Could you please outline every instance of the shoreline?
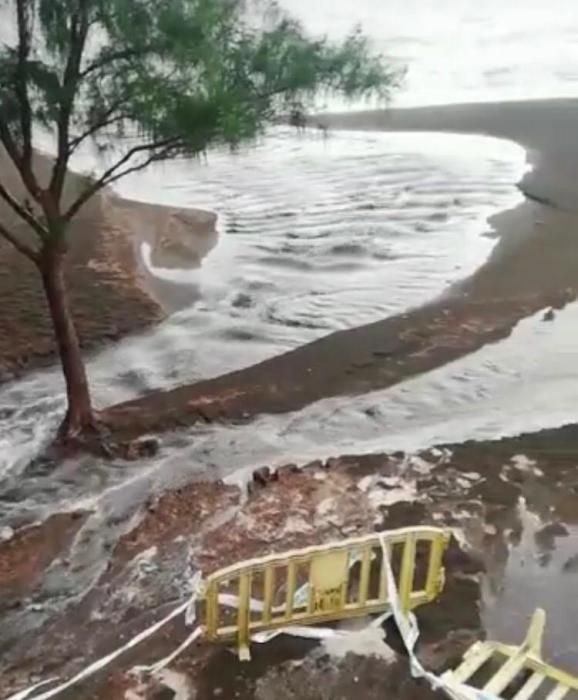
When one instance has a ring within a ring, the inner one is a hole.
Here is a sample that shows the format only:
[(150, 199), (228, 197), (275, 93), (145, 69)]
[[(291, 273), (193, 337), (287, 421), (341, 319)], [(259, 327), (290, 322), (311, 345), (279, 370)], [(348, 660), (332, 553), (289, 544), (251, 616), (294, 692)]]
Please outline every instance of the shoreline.
[[(479, 292), (484, 285), (486, 294), (490, 275), (496, 289), (516, 293), (537, 289), (531, 269), (540, 272), (542, 288), (559, 288), (558, 278), (567, 279), (570, 287), (575, 273), (566, 271), (569, 263), (578, 272), (578, 253), (572, 249), (572, 235), (564, 237), (562, 229), (578, 226), (578, 147), (571, 138), (578, 119), (578, 98), (553, 99), (504, 102), (471, 103), (321, 115), (316, 119), (329, 129), (390, 132), (431, 132), (486, 136), (509, 140), (525, 149), (530, 168), (516, 185), (526, 199), (517, 206), (495, 214), (487, 220), (495, 229), (498, 242), (487, 261), (470, 277), (452, 286), (450, 291)], [(519, 264), (513, 260), (513, 253), (524, 255), (527, 272), (524, 280)], [(515, 274), (511, 280), (503, 268), (503, 258), (513, 265)], [(565, 261), (559, 253), (566, 247), (571, 259)], [(554, 268), (555, 263), (563, 263), (561, 271)], [(536, 266), (542, 254), (547, 258)], [(549, 264), (548, 255), (554, 264)]]
[(454, 104), (428, 107), (398, 108), (342, 113), (332, 113), (318, 116), (315, 120), (330, 129), (341, 130), (396, 132), (436, 132), (492, 136), (516, 142), (526, 150), (534, 167), (521, 179), (520, 188), (525, 196), (542, 204), (547, 204), (566, 211), (578, 211), (577, 188), (573, 183), (578, 182), (578, 147), (566, 137), (572, 134), (578, 115), (578, 98), (558, 98), (554, 99)]
[[(474, 274), (450, 287), (439, 297), (422, 306), (370, 324), (332, 334), (258, 364), (208, 380), (184, 386), (171, 391), (159, 391), (106, 410), (111, 427), (127, 437), (216, 420), (246, 420), (258, 414), (293, 411), (330, 396), (356, 395), (393, 385), (410, 377), (433, 369), (507, 336), (520, 320), (545, 308), (560, 308), (578, 297), (578, 250), (573, 235), (578, 226), (578, 212), (568, 206), (574, 192), (578, 209), (578, 146), (564, 147), (574, 138), (574, 123), (578, 123), (578, 99), (540, 102), (470, 105), (344, 114), (324, 117), (329, 128), (384, 130), (446, 131), (485, 134), (513, 140), (530, 150), (536, 167), (523, 178), (521, 188), (532, 195), (516, 208), (497, 214), (490, 220), (500, 237), (490, 257)], [(558, 154), (567, 150), (561, 175), (556, 170)], [(577, 178), (566, 179), (574, 168)]]

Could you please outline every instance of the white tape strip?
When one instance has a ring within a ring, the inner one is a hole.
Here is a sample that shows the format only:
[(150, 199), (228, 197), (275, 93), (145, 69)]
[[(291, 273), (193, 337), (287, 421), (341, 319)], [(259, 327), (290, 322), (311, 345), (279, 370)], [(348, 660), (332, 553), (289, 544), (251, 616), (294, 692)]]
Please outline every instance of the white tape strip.
[[(412, 676), (425, 678), (435, 690), (441, 689), (453, 700), (503, 700), (498, 697), (464, 684), (451, 683), (426, 670), (416, 656), (415, 649), (419, 636), (419, 630), (415, 616), (411, 612), (406, 615), (402, 611), (386, 539), (382, 536), (383, 565), (386, 573), (388, 596), (392, 611), (381, 616), (371, 622), (368, 627), (380, 626), (389, 616), (393, 615), (409, 656)], [(56, 682), (57, 678), (41, 682), (11, 696), (5, 700), (48, 700), (84, 680), (109, 664), (124, 653), (152, 635), (181, 613), (185, 613), (185, 621), (188, 626), (195, 622), (197, 600), (202, 586), (201, 574), (197, 573), (193, 579), (191, 598), (174, 610), (161, 620), (134, 637), (121, 648), (94, 662), (68, 681), (39, 695), (32, 695), (36, 691), (49, 683)], [(351, 631), (312, 627), (288, 626), (280, 629), (258, 633), (252, 636), (252, 641), (259, 643), (266, 643), (277, 636), (283, 634), (321, 640), (347, 637)], [(168, 665), (201, 636), (204, 627), (198, 625), (183, 643), (171, 654), (149, 666), (139, 666), (134, 668), (132, 672), (157, 674)], [(238, 608), (239, 600), (237, 596), (222, 593), (219, 597), (219, 603), (229, 607)], [(253, 611), (262, 613), (264, 606), (262, 601), (251, 598), (249, 607)], [(297, 603), (307, 596), (307, 585), (296, 591), (295, 598)]]
[(11, 696), (6, 700), (24, 700), (30, 697), (31, 693), (46, 685), (51, 684), (57, 681), (59, 679), (57, 677), (43, 681), (42, 681), (35, 685), (17, 693), (17, 694)]
[(391, 564), (388, 545), (384, 536), (380, 540), (383, 554), (383, 565), (386, 573), (388, 597), (394, 618), (410, 659), (410, 665), (412, 676), (416, 678), (422, 677), (428, 681), (434, 690), (442, 690), (453, 700), (502, 700), (501, 698), (468, 685), (459, 683), (450, 683), (424, 668), (414, 652), (419, 636), (419, 629), (415, 615), (411, 612), (406, 614), (402, 611), (398, 592)]
[(201, 635), (203, 631), (203, 627), (197, 626), (185, 641), (174, 651), (171, 654), (149, 666), (137, 666), (131, 669), (131, 673), (138, 674), (156, 674), (165, 668), (175, 659), (188, 647), (196, 641)]
[[(170, 621), (191, 608), (199, 594), (201, 583), (201, 576), (198, 572), (193, 579), (192, 585), (193, 591), (190, 599), (175, 609), (164, 618), (138, 634), (121, 647), (108, 655), (97, 660), (66, 682), (38, 695), (31, 694), (51, 681), (42, 682), (11, 696), (5, 700), (47, 700), (54, 697), (89, 677), (108, 665), (117, 658), (146, 639), (150, 637)], [(53, 681), (59, 680), (56, 677)]]
[[(277, 636), (282, 634), (301, 637), (303, 638), (323, 640), (349, 637), (353, 632), (349, 630), (342, 630), (330, 628), (312, 627), (304, 627), (295, 625), (281, 628), (274, 630), (257, 633), (250, 637), (252, 641), (258, 643), (266, 643)], [(392, 615), (388, 612), (370, 621), (366, 628), (371, 629), (381, 626), (386, 619)], [(360, 630), (356, 630), (355, 633), (359, 634)]]

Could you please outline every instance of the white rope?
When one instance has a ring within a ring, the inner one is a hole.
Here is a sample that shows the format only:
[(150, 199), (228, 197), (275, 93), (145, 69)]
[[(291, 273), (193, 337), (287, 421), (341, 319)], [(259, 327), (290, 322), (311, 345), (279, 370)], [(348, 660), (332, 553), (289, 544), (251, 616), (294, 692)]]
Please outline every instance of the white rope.
[(120, 648), (94, 662), (67, 681), (39, 695), (30, 695), (36, 690), (50, 682), (58, 681), (57, 678), (37, 684), (13, 695), (5, 700), (48, 700), (86, 679), (105, 667), (128, 650), (134, 647), (144, 640), (150, 637), (170, 621), (191, 608), (198, 596), (201, 584), (201, 575), (197, 573), (193, 579), (193, 591), (190, 599), (179, 606), (161, 620), (138, 634)]
[(503, 700), (497, 696), (466, 684), (448, 681), (425, 669), (415, 654), (415, 649), (419, 636), (419, 629), (415, 615), (411, 612), (406, 614), (402, 610), (395, 579), (392, 568), (387, 542), (384, 536), (380, 536), (380, 542), (383, 554), (383, 566), (386, 574), (388, 598), (394, 618), (410, 660), (410, 669), (413, 678), (423, 678), (429, 682), (433, 690), (442, 690), (453, 700)]
[[(468, 685), (450, 682), (425, 669), (415, 654), (415, 649), (419, 636), (419, 628), (414, 614), (410, 612), (406, 614), (402, 611), (396, 583), (391, 564), (386, 538), (382, 535), (380, 542), (383, 553), (383, 565), (386, 576), (388, 597), (392, 611), (373, 620), (368, 626), (374, 628), (381, 625), (387, 618), (393, 615), (410, 659), (411, 674), (415, 678), (421, 677), (427, 680), (434, 690), (442, 689), (452, 700), (501, 700), (501, 698)], [(122, 647), (108, 655), (94, 662), (69, 680), (39, 695), (31, 695), (38, 689), (50, 683), (57, 682), (56, 678), (38, 683), (9, 697), (5, 700), (48, 700), (84, 680), (109, 664), (125, 652), (151, 636), (171, 620), (183, 613), (188, 627), (196, 620), (196, 602), (202, 588), (202, 576), (198, 572), (193, 579), (191, 597), (161, 620), (134, 637)], [(252, 636), (252, 641), (258, 643), (266, 643), (277, 636), (283, 634), (321, 640), (346, 637), (353, 633), (348, 630), (337, 630), (328, 628), (289, 626), (284, 628), (258, 633)], [(181, 645), (169, 655), (151, 665), (133, 667), (132, 672), (138, 674), (144, 673), (157, 674), (166, 667), (201, 636), (204, 630), (199, 624)], [(219, 604), (235, 608), (239, 608), (239, 597), (222, 593), (218, 598)], [(263, 612), (264, 604), (261, 600), (250, 599), (249, 608), (256, 612)], [(306, 594), (306, 585), (295, 594), (298, 599)]]
[(54, 677), (54, 678), (42, 681), (31, 687), (19, 692), (14, 695), (10, 696), (7, 700), (24, 700), (30, 697), (30, 694), (36, 690), (42, 687), (55, 682), (58, 680), (58, 677)]

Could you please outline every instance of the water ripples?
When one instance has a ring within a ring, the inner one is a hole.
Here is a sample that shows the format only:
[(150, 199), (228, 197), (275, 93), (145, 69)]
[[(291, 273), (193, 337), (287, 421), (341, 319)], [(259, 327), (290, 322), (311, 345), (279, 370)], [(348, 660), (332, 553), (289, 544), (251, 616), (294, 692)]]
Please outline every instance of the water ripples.
[[(223, 152), (209, 155), (208, 163), (184, 164), (147, 173), (125, 185), (123, 194), (180, 206), (199, 205), (218, 211), (223, 236), (199, 273), (190, 273), (191, 282), (200, 285), (202, 302), (179, 315), (174, 326), (182, 325), (195, 348), (208, 348), (214, 340), (237, 335), (253, 339), (253, 348), (236, 346), (229, 361), (221, 352), (218, 368), (211, 359), (195, 353), (196, 376), (209, 376), (306, 343), (326, 333), (364, 324), (422, 303), (443, 291), (449, 284), (470, 274), (487, 256), (495, 242), (481, 234), (492, 232), (487, 220), (490, 215), (522, 200), (514, 185), (525, 170), (525, 154), (516, 144), (470, 136), (333, 133), (326, 137), (313, 132), (297, 138), (293, 132), (279, 129), (252, 149), (236, 156)], [(170, 276), (169, 270), (156, 273)]]
[[(335, 331), (371, 322), (427, 301), (482, 264), (495, 242), (482, 234), (490, 231), (488, 216), (521, 200), (514, 185), (525, 169), (525, 151), (513, 144), (492, 139), (450, 135), (322, 134), (312, 133), (299, 137), (293, 132), (279, 128), (251, 149), (235, 154), (223, 151), (210, 154), (207, 162), (178, 162), (146, 172), (123, 183), (122, 195), (169, 205), (207, 207), (219, 212), (221, 241), (198, 270), (152, 270), (157, 274), (191, 286), (191, 305), (147, 333), (126, 339), (92, 358), (87, 365), (98, 404), (111, 404), (151, 391), (240, 368)], [(17, 476), (55, 427), (64, 405), (60, 372), (56, 369), (33, 373), (12, 386), (4, 387), (0, 398), (0, 470)]]

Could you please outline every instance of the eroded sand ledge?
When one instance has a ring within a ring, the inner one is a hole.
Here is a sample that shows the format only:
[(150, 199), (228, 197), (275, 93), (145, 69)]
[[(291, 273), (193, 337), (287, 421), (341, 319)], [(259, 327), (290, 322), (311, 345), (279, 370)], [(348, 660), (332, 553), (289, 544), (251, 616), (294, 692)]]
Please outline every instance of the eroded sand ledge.
[[(72, 224), (67, 274), (72, 306), (83, 348), (89, 349), (139, 330), (161, 319), (174, 310), (190, 303), (192, 290), (162, 281), (150, 274), (142, 259), (141, 247), (144, 242), (151, 246), (153, 265), (160, 267), (196, 267), (216, 242), (216, 214), (195, 209), (182, 209), (125, 200), (106, 190), (89, 202)], [(54, 341), (38, 273), (33, 265), (4, 240), (0, 241), (0, 382), (14, 377), (26, 370), (55, 362)], [(22, 201), (26, 196), (18, 176), (4, 153), (0, 150), (0, 170), (3, 183)], [(0, 202), (0, 218), (26, 239), (30, 234), (5, 205)], [(83, 176), (72, 174), (67, 177), (66, 199), (72, 197), (85, 180)], [(35, 165), (42, 183), (48, 176), (51, 160), (37, 153)]]

